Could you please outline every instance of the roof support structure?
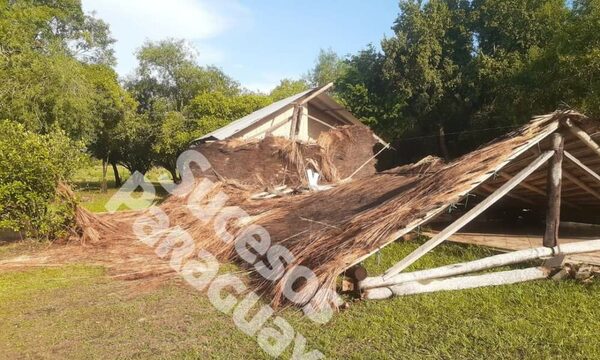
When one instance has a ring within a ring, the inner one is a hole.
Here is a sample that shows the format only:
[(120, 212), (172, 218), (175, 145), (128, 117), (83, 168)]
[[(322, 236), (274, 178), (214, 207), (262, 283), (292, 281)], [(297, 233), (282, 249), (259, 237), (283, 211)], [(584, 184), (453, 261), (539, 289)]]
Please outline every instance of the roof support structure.
[[(411, 222), (403, 228), (396, 231), (389, 235), (383, 245), (378, 247), (359, 257), (351, 262), (347, 263), (344, 270), (348, 269), (362, 262), (380, 251), (385, 247), (429, 221), (439, 215), (451, 205), (447, 204), (429, 211), (421, 217)], [(528, 141), (517, 149), (511, 156), (495, 168), (493, 172), (487, 173), (472, 183), (473, 188), (458, 195), (462, 198), (471, 191), (497, 173), (511, 162), (533, 147), (552, 133), (556, 131), (559, 126), (558, 121), (548, 126), (546, 130)]]
[(457, 220), (399, 262), (387, 271), (384, 275), (385, 280), (399, 273), (418, 260), (427, 253), (446, 240), (503, 197), (541, 166), (549, 160), (554, 155), (554, 151), (547, 151), (542, 153), (539, 157), (493, 193)]
[(594, 171), (590, 168), (588, 167), (567, 151), (565, 151), (564, 154), (566, 158), (576, 165), (581, 169), (587, 173), (599, 182), (600, 182), (600, 175), (599, 175)]

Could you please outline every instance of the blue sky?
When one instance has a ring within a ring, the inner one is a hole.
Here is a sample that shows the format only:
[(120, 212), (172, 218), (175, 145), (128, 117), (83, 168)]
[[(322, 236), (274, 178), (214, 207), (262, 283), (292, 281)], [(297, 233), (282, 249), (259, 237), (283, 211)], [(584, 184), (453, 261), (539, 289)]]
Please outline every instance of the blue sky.
[(320, 1), (280, 0), (125, 0), (82, 0), (85, 11), (96, 11), (97, 15), (110, 24), (113, 35), (118, 41), (115, 46), (118, 62), (117, 70), (122, 77), (133, 71), (136, 63), (133, 53), (146, 39), (155, 40), (171, 37), (187, 39), (198, 51), (198, 62), (204, 65), (215, 64), (250, 90), (268, 91), (283, 78), (298, 78), (311, 68), (320, 48), (330, 48), (342, 55), (356, 52), (370, 43), (378, 45), (383, 36), (392, 34), (391, 27), (398, 14), (398, 0), (324, 0)]

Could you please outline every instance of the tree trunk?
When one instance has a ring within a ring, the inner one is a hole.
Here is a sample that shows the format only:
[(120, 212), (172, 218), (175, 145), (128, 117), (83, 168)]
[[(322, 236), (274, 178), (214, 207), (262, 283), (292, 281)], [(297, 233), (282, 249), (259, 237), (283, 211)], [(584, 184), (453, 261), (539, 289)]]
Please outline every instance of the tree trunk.
[(177, 173), (176, 169), (172, 168), (170, 168), (166, 170), (168, 170), (171, 176), (174, 183), (180, 183), (181, 180), (177, 174)]
[(101, 191), (102, 193), (106, 193), (107, 191), (107, 181), (106, 176), (107, 172), (108, 164), (107, 160), (103, 159), (102, 162), (102, 174), (101, 187)]
[(444, 127), (440, 125), (439, 129), (438, 138), (439, 142), (440, 152), (446, 162), (449, 161), (450, 158), (446, 142)]
[(118, 168), (116, 163), (111, 163), (113, 170), (115, 181), (115, 187), (119, 187), (122, 186), (122, 181), (118, 171)]

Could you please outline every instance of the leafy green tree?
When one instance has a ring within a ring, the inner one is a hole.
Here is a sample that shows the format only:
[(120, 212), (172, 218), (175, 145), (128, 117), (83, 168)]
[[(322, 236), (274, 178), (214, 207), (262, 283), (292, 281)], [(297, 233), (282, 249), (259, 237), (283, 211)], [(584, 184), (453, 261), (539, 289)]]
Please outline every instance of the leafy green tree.
[(265, 95), (250, 93), (232, 96), (221, 92), (204, 92), (197, 95), (186, 109), (189, 118), (200, 119), (211, 117), (222, 119), (228, 122), (238, 119), (254, 111), (266, 106), (272, 102), (271, 98)]
[(161, 166), (169, 171), (173, 180), (177, 182), (180, 178), (176, 170), (176, 165), (177, 157), (190, 146), (193, 140), (202, 135), (201, 131), (198, 127), (196, 121), (186, 118), (182, 113), (173, 111), (166, 114), (165, 118), (162, 122), (156, 141), (153, 146), (154, 157), (156, 165)]
[(73, 208), (58, 199), (57, 186), (60, 181), (68, 181), (84, 160), (82, 144), (71, 141), (64, 132), (58, 129), (53, 129), (46, 135), (39, 135), (29, 131), (20, 123), (5, 120), (0, 122), (0, 228), (7, 228), (17, 231), (23, 231), (31, 236), (53, 238), (63, 233), (73, 220)]
[(125, 120), (125, 116), (132, 116), (136, 109), (137, 105), (129, 93), (124, 90), (117, 81), (117, 76), (113, 69), (101, 65), (87, 67), (88, 72), (87, 77), (94, 87), (94, 97), (93, 97), (95, 112), (99, 121), (98, 126), (94, 132), (94, 137), (88, 146), (88, 151), (96, 158), (102, 160), (103, 167), (102, 190), (106, 192), (106, 174), (108, 165), (112, 166), (116, 187), (121, 186), (121, 179), (116, 165), (120, 162), (122, 156), (121, 147), (117, 140), (116, 130), (120, 123)]
[(557, 108), (561, 103), (562, 95), (556, 96), (546, 90), (562, 76), (556, 71), (556, 63), (551, 62), (552, 52), (547, 52), (558, 42), (564, 44), (559, 38), (561, 33), (565, 32), (569, 10), (563, 0), (477, 0), (472, 3), (472, 28), (477, 40), (477, 54), (473, 62), (477, 77), (479, 107), (473, 117), (473, 128), (492, 128), (521, 124), (535, 114), (548, 112)]
[(365, 124), (373, 128), (376, 133), (389, 139), (393, 139), (404, 133), (401, 110), (405, 107), (404, 99), (400, 99), (390, 81), (384, 77), (383, 69), (385, 57), (371, 45), (345, 60), (347, 70), (344, 75), (335, 82), (335, 90), (342, 103), (356, 116), (360, 118)]
[(344, 75), (346, 68), (344, 61), (330, 48), (326, 50), (322, 49), (320, 51), (315, 62), (314, 68), (310, 70), (306, 76), (308, 82), (315, 87), (322, 86), (335, 81)]
[(94, 87), (86, 77), (89, 66), (114, 64), (114, 56), (111, 46), (114, 41), (110, 36), (107, 25), (100, 20), (83, 13), (80, 2), (72, 0), (40, 1), (4, 1), (0, 6), (0, 118), (9, 118), (24, 124), (31, 130), (47, 134), (56, 123), (73, 138), (88, 140), (94, 137), (94, 130), (97, 126), (97, 118), (94, 113)]
[(152, 112), (157, 101), (161, 101), (166, 107), (165, 111), (182, 111), (197, 94), (204, 91), (219, 91), (231, 94), (239, 94), (239, 85), (216, 67), (202, 67), (197, 65), (193, 49), (183, 40), (168, 39), (156, 42), (147, 42), (137, 51), (138, 66), (134, 76), (127, 81), (127, 86), (139, 103), (141, 111)]
[(310, 88), (309, 84), (304, 80), (300, 80), (282, 79), (278, 85), (271, 91), (269, 95), (273, 101), (278, 101), (307, 90)]
[(153, 145), (156, 141), (158, 131), (155, 123), (152, 122), (146, 114), (127, 113), (123, 120), (118, 123), (113, 132), (113, 138), (118, 147), (119, 163), (127, 169), (132, 174), (137, 171), (143, 174), (147, 173), (152, 167), (154, 160), (152, 149)]

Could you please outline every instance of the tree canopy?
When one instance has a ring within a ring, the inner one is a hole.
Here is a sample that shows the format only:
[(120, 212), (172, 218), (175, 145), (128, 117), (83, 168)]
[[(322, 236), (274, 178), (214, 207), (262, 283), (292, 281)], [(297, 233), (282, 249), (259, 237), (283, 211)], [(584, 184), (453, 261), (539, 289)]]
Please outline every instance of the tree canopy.
[[(394, 35), (381, 41), (381, 51), (373, 46), (344, 58), (345, 68), (336, 79), (336, 93), (353, 112), (389, 140), (420, 137), (429, 139), (444, 130), (452, 135), (446, 140), (453, 155), (458, 155), (528, 120), (532, 115), (549, 112), (564, 106), (574, 107), (592, 116), (600, 115), (597, 96), (600, 82), (598, 74), (600, 35), (597, 30), (600, 23), (600, 1), (588, 0), (568, 2), (561, 0), (401, 0), (400, 13), (393, 26)], [(418, 155), (438, 151), (436, 141), (425, 141), (418, 146), (422, 151)]]

